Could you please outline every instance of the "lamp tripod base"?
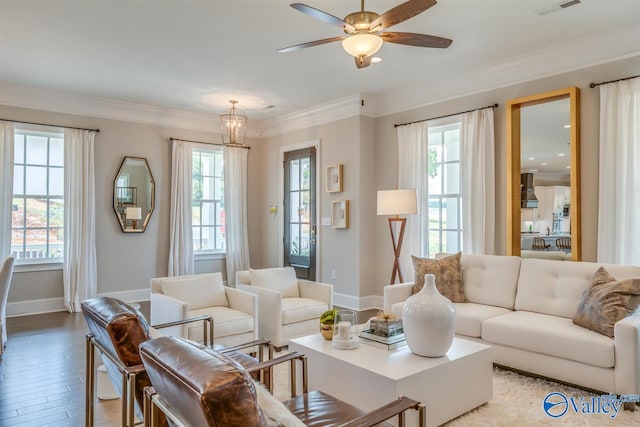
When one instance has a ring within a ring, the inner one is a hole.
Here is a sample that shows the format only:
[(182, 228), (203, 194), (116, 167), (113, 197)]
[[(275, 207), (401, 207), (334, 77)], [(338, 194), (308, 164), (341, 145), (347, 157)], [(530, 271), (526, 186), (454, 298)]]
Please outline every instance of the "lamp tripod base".
[[(400, 269), (399, 258), (401, 251), (405, 227), (406, 225), (406, 218), (394, 217), (396, 218), (388, 218), (389, 227), (394, 251), (394, 260), (390, 284), (395, 284), (397, 276), (401, 284), (403, 281), (402, 273)], [(395, 222), (400, 222), (400, 229), (396, 240), (393, 224)]]

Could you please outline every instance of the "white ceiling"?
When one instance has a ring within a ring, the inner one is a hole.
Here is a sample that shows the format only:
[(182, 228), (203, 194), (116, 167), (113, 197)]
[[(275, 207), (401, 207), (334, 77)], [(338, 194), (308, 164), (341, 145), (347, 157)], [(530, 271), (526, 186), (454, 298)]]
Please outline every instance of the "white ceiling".
[[(83, 0), (0, 0), (0, 83), (26, 86), (199, 113), (218, 114), (227, 108), (227, 99), (236, 98), (251, 120), (265, 121), (358, 93), (370, 94), (379, 101), (375, 116), (468, 93), (640, 53), (640, 0), (582, 0), (581, 4), (542, 17), (534, 11), (559, 2), (552, 0), (440, 0), (436, 6), (390, 30), (431, 34), (454, 39), (450, 49), (440, 50), (385, 44), (379, 52), (382, 62), (359, 70), (337, 42), (281, 55), (275, 49), (308, 41), (341, 35), (341, 29), (314, 19), (291, 8), (288, 0)], [(341, 17), (360, 8), (359, 0), (303, 0), (307, 4)], [(399, 4), (402, 0), (367, 0), (366, 9), (380, 13)]]

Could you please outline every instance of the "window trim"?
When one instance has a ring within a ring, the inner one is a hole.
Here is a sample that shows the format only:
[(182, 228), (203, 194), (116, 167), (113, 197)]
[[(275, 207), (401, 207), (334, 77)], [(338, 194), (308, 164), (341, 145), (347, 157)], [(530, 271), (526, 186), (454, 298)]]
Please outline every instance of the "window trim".
[[(437, 164), (441, 166), (442, 172), (444, 175), (444, 166), (448, 164), (459, 164), (459, 178), (460, 188), (458, 193), (444, 193), (444, 178), (442, 181), (441, 193), (432, 195), (427, 192), (426, 208), (423, 217), (423, 222), (426, 226), (423, 232), (423, 254), (430, 257), (442, 252), (443, 250), (443, 235), (448, 232), (456, 232), (458, 241), (458, 250), (462, 250), (463, 240), (462, 207), (462, 200), (464, 196), (462, 192), (462, 182), (461, 178), (462, 174), (462, 152), (458, 160), (449, 160), (445, 161), (443, 156)], [(444, 135), (446, 131), (455, 130), (462, 131), (461, 126), (461, 120), (459, 116), (455, 116), (429, 122), (427, 128), (427, 151), (430, 149), (429, 138), (432, 129), (437, 133), (441, 134), (440, 140), (438, 146), (444, 147)], [(443, 212), (442, 203), (444, 199), (451, 199), (455, 198), (458, 204), (457, 214), (458, 228), (443, 228)], [(429, 204), (431, 200), (435, 200), (439, 202), (439, 227), (432, 229), (430, 226), (429, 213)], [(438, 251), (432, 255), (429, 249), (431, 232), (439, 232), (439, 244)], [(425, 174), (424, 179), (429, 180), (428, 174)], [(459, 139), (459, 147), (461, 151), (461, 142)]]
[[(49, 164), (50, 160), (50, 139), (62, 139), (64, 148), (64, 129), (55, 127), (48, 127), (37, 125), (21, 125), (14, 127), (14, 138), (13, 142), (15, 148), (15, 136), (21, 134), (22, 138), (23, 159), (19, 166), (23, 167), (23, 192), (17, 198), (12, 188), (12, 199), (20, 198), (26, 204), (26, 199), (35, 198), (44, 198), (48, 201), (53, 200), (61, 200), (63, 205), (63, 222), (61, 227), (51, 227), (50, 224), (49, 212), (50, 206), (47, 201), (47, 226), (43, 227), (32, 227), (31, 230), (40, 229), (48, 231), (52, 229), (62, 229), (64, 234), (62, 253), (62, 257), (48, 258), (16, 258), (15, 263), (15, 272), (39, 271), (62, 270), (64, 263), (64, 249), (66, 236), (64, 224), (64, 188), (62, 195), (47, 195), (26, 194), (26, 181), (25, 176), (27, 167), (31, 166), (44, 167), (41, 164), (33, 164), (27, 162), (26, 138), (29, 136), (47, 137), (47, 164), (44, 166), (46, 169), (46, 186), (49, 190), (50, 169), (62, 169), (64, 177), (64, 160), (62, 166)], [(22, 233), (24, 238), (27, 229), (25, 220), (23, 219)], [(13, 165), (15, 169), (16, 162), (15, 151), (14, 154)], [(47, 232), (47, 239), (46, 246), (49, 247), (49, 236)], [(12, 223), (11, 229), (13, 233), (14, 228)]]
[[(193, 249), (193, 257), (194, 261), (217, 259), (226, 259), (226, 240), (225, 242), (225, 249)], [(218, 152), (223, 156), (222, 161), (222, 174), (219, 176), (224, 180), (224, 152), (222, 146), (215, 146), (211, 144), (194, 144), (192, 150), (192, 160), (194, 152), (209, 152), (214, 153)], [(214, 210), (217, 203), (221, 203), (224, 207), (224, 189), (223, 191), (222, 198), (218, 200), (219, 199), (201, 199), (199, 208), (202, 212), (202, 202), (213, 204)], [(191, 228), (197, 227), (201, 230), (203, 227), (218, 228), (222, 228), (220, 224), (207, 225), (203, 226), (201, 220), (199, 225), (195, 226), (192, 221)], [(215, 181), (217, 175), (199, 175), (202, 177), (210, 177)], [(191, 195), (192, 211), (193, 213), (193, 191)], [(194, 175), (192, 169), (192, 182)], [(193, 239), (196, 236), (192, 236)]]

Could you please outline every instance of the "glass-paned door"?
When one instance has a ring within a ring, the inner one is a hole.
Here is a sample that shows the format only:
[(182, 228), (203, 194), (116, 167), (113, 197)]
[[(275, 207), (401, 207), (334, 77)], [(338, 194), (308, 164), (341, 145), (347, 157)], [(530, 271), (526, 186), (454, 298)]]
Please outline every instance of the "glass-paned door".
[(284, 265), (294, 267), (297, 277), (310, 280), (315, 280), (316, 214), (316, 153), (315, 146), (285, 153), (284, 165)]

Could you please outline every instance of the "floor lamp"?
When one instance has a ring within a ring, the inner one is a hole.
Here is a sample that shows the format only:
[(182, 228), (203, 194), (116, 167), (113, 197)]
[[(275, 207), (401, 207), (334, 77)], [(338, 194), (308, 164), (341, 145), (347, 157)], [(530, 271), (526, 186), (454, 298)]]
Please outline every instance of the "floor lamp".
[[(389, 215), (388, 221), (394, 253), (394, 260), (390, 284), (394, 284), (396, 280), (396, 273), (400, 282), (403, 282), (399, 261), (406, 222), (406, 218), (399, 217), (402, 215), (417, 214), (417, 198), (415, 189), (397, 189), (395, 190), (383, 190), (377, 192), (377, 215)], [(399, 223), (400, 227), (397, 239), (394, 233), (394, 223)]]

